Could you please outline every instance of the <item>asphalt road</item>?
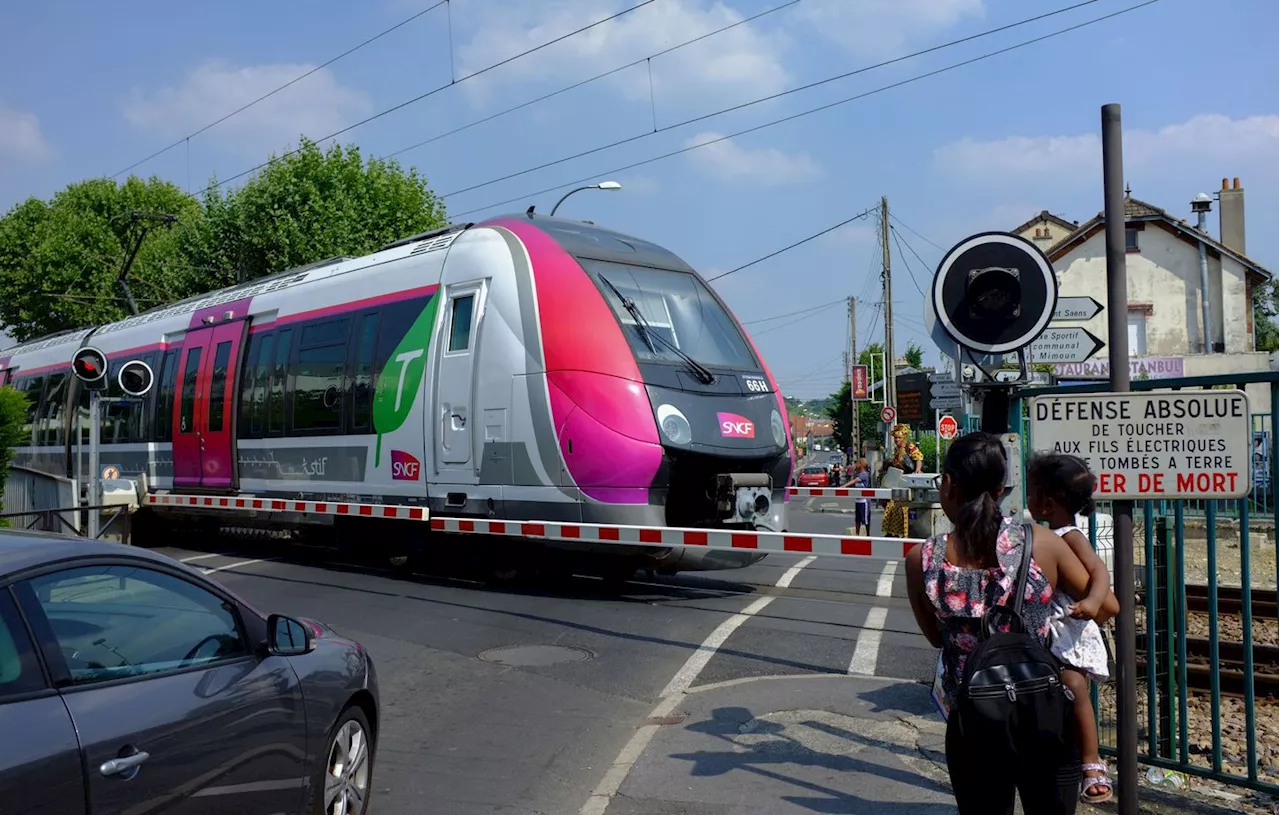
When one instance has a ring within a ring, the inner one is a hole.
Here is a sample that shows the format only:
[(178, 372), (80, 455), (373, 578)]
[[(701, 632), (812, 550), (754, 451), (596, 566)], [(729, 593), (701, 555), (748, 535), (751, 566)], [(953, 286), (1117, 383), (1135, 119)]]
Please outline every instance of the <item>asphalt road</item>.
[[(383, 724), (377, 758), (372, 811), (382, 815), (432, 813), (517, 815), (578, 813), (659, 699), (674, 691), (742, 677), (852, 672), (923, 681), (932, 677), (934, 653), (916, 630), (904, 592), (900, 562), (770, 555), (758, 564), (739, 570), (636, 579), (617, 591), (586, 577), (551, 585), (497, 588), (461, 579), (340, 565), (295, 547), (226, 539), (213, 546), (162, 550), (207, 570), (262, 611), (316, 617), (364, 643), (375, 659), (381, 684)], [(853, 516), (819, 511), (826, 498), (793, 501), (791, 527), (797, 532), (847, 534)], [(531, 652), (492, 651), (530, 645)]]

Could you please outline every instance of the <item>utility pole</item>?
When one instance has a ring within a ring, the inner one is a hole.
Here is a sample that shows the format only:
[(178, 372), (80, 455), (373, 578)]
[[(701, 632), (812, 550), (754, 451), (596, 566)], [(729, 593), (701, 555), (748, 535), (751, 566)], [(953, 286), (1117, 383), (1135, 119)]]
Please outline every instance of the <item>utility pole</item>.
[(885, 330), (885, 350), (884, 383), (886, 404), (897, 408), (896, 372), (893, 337), (892, 296), (890, 261), (890, 230), (889, 213), (887, 197), (882, 197), (880, 211), (882, 258), (882, 272)]
[(852, 450), (850, 466), (861, 456), (861, 447), (859, 419), (859, 405), (852, 390), (851, 366), (858, 364), (857, 347), (856, 302), (854, 296), (848, 299), (849, 309), (851, 347), (849, 356), (850, 364), (846, 366), (846, 374), (850, 376), (851, 390), (851, 446)]

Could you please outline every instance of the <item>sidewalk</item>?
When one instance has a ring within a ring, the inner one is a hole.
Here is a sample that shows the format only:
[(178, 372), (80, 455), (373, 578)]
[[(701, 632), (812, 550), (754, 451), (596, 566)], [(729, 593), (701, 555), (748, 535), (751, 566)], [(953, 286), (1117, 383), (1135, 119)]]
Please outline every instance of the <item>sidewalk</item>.
[[(867, 677), (805, 676), (737, 680), (696, 689), (683, 697), (669, 715), (654, 723), (662, 725), (629, 771), (607, 809), (608, 815), (720, 815), (826, 813), (890, 815), (950, 815), (955, 812), (943, 755), (944, 726), (924, 684)], [(1206, 815), (1239, 815), (1240, 809), (1204, 804), (1143, 788), (1143, 813), (1202, 813)], [(1080, 804), (1081, 815), (1116, 812), (1114, 803), (1099, 808)]]

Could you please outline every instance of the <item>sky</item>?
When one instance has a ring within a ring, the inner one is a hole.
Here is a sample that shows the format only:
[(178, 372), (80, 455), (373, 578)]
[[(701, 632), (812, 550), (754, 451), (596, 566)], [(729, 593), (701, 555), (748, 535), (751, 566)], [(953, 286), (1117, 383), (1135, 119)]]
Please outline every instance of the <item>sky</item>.
[[(7, 47), (0, 52), (0, 213), (30, 196), (47, 198), (72, 181), (116, 174), (178, 141), (179, 145), (132, 168), (133, 174), (161, 176), (192, 192), (248, 170), (308, 137), (319, 139), (351, 126), (336, 140), (419, 168), (455, 220), (471, 221), (536, 205), (543, 213), (576, 184), (618, 180), (623, 190), (578, 192), (559, 211), (663, 244), (710, 279), (889, 201), (895, 345), (922, 345), (927, 364), (940, 360), (924, 329), (925, 295), (943, 251), (974, 232), (1012, 229), (1044, 209), (1081, 223), (1101, 210), (1100, 107), (1113, 102), (1123, 106), (1126, 179), (1136, 197), (1188, 219), (1193, 195), (1218, 190), (1223, 177), (1242, 178), (1250, 256), (1274, 271), (1278, 261), (1278, 4), (1273, 0), (1159, 0), (1127, 13), (950, 70), (951, 66), (1137, 5), (1143, 0), (1103, 0), (996, 33), (984, 33), (1080, 2), (1076, 0), (472, 0), (395, 0), (105, 4), (68, 0), (57, 3), (9, 3), (0, 12)], [(858, 346), (883, 338), (878, 224), (865, 217), (713, 283), (748, 329), (786, 394), (813, 399), (838, 388), (850, 330), (845, 298), (856, 297)], [(286, 89), (188, 139), (208, 124), (309, 71)], [(635, 5), (635, 10), (523, 56), (519, 54)], [(330, 63), (335, 57), (416, 14), (393, 32)], [(688, 40), (763, 13), (761, 17), (671, 51)], [(794, 88), (856, 71), (854, 75), (757, 103)], [(423, 98), (354, 128), (363, 119), (425, 94)], [(769, 124), (828, 104), (825, 110)]]

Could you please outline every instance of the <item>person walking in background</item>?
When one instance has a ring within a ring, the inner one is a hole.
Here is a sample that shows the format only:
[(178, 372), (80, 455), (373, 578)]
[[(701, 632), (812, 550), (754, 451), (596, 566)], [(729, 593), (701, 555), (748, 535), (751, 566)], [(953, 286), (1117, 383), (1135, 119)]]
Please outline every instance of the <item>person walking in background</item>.
[[(913, 546), (905, 558), (908, 595), (919, 628), (932, 645), (941, 649), (940, 672), (943, 712), (947, 715), (946, 754), (948, 769), (960, 815), (1013, 815), (1015, 788), (1025, 812), (1040, 815), (1072, 815), (1076, 810), (1081, 783), (1081, 761), (1071, 705), (1045, 706), (1044, 711), (1056, 710), (1062, 721), (1021, 721), (1007, 732), (1008, 739), (997, 744), (986, 742), (984, 732), (961, 728), (956, 704), (966, 702), (966, 660), (984, 641), (983, 624), (996, 606), (1014, 607), (1015, 588), (1021, 587), (1023, 626), (1036, 642), (1046, 644), (1050, 636), (1054, 597), (1059, 589), (1079, 601), (1088, 595), (1089, 574), (1064, 539), (1042, 527), (1023, 524), (1002, 516), (998, 505), (1005, 479), (1005, 455), (998, 437), (987, 433), (971, 433), (956, 440), (946, 455), (939, 489), (942, 508), (954, 529)], [(1099, 621), (1118, 612), (1118, 604), (1111, 595), (1097, 612)], [(1025, 579), (1019, 579), (1025, 553), (1028, 558)]]
[(1065, 664), (1064, 679), (1074, 696), (1074, 708), (1083, 761), (1084, 785), (1082, 799), (1091, 804), (1111, 801), (1113, 784), (1099, 753), (1095, 714), (1090, 698), (1090, 681), (1102, 682), (1108, 677), (1108, 654), (1096, 619), (1100, 610), (1113, 596), (1107, 567), (1077, 525), (1077, 516), (1088, 516), (1094, 512), (1093, 494), (1097, 480), (1081, 458), (1062, 454), (1041, 454), (1032, 458), (1027, 467), (1027, 502), (1030, 513), (1037, 522), (1045, 522), (1065, 541), (1087, 571), (1089, 578), (1087, 595), (1076, 603), (1060, 589), (1053, 599), (1050, 625), (1052, 634), (1050, 651)]
[[(870, 499), (860, 496), (855, 503), (855, 535), (862, 535), (865, 527), (865, 534), (870, 535)], [(871, 489), (871, 475), (869, 465), (865, 458), (861, 458), (856, 461), (852, 486), (856, 489)]]

